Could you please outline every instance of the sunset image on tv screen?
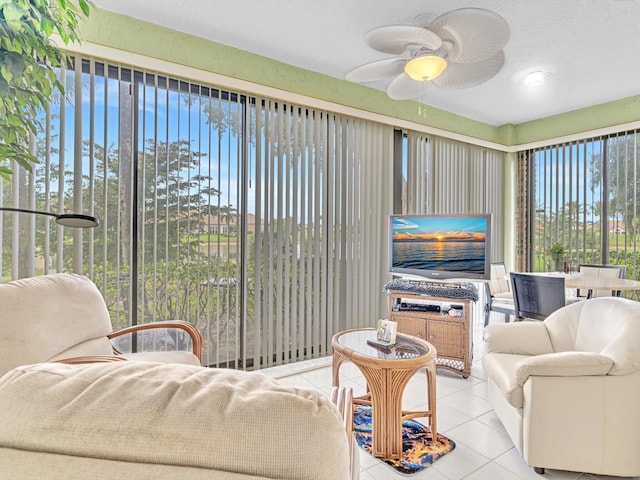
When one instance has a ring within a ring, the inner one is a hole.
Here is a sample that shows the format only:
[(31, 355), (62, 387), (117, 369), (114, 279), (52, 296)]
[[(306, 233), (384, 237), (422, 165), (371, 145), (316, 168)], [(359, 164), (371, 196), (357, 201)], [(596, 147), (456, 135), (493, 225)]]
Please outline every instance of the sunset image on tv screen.
[(486, 251), (485, 247), (487, 223), (485, 218), (479, 217), (443, 217), (433, 216), (417, 217), (407, 216), (392, 218), (392, 267), (397, 268), (419, 270), (436, 270), (454, 272), (484, 273)]

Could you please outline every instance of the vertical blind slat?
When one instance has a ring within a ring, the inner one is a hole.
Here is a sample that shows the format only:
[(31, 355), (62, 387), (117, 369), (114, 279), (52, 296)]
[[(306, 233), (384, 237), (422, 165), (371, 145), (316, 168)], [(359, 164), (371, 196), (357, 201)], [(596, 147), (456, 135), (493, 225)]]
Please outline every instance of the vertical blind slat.
[[(83, 103), (83, 88), (74, 88), (74, 131), (73, 154), (73, 185), (72, 208), (74, 212), (84, 212), (83, 207), (83, 196), (82, 192), (83, 182), (82, 134), (83, 126), (83, 114), (81, 106)], [(75, 273), (83, 273), (83, 230), (78, 228), (73, 230), (73, 269)], [(77, 60), (74, 64), (74, 85), (78, 87), (82, 85), (82, 62)]]

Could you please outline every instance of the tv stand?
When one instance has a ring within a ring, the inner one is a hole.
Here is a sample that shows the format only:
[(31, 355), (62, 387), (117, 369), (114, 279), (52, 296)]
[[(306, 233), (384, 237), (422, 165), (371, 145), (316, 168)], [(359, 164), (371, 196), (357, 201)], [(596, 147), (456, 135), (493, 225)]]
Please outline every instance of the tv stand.
[(415, 336), (425, 340), (432, 344), (437, 350), (436, 367), (448, 370), (460, 374), (464, 378), (469, 378), (472, 359), (472, 340), (471, 299), (465, 298), (450, 298), (398, 290), (387, 289), (388, 309), (388, 318), (398, 323), (398, 332)]

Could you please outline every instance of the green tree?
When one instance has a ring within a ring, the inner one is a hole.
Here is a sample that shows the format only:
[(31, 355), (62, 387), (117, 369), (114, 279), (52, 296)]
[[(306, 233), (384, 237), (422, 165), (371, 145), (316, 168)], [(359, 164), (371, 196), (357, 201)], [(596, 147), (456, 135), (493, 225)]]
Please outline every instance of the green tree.
[(51, 35), (56, 32), (65, 44), (71, 41), (78, 41), (78, 20), (81, 15), (89, 16), (89, 3), (85, 0), (0, 0), (0, 177), (8, 179), (13, 170), (5, 164), (13, 160), (28, 169), (38, 160), (29, 150), (28, 143), (29, 133), (36, 134), (38, 125), (37, 110), (45, 108), (54, 89), (63, 92), (63, 88), (56, 76), (56, 68), (64, 64), (67, 55), (51, 41)]
[(167, 250), (171, 253), (167, 260), (184, 259), (185, 255), (189, 255), (189, 246), (194, 246), (198, 241), (197, 234), (185, 244), (185, 235), (195, 234), (200, 231), (201, 216), (208, 213), (217, 214), (213, 199), (219, 195), (219, 191), (211, 186), (212, 180), (209, 176), (190, 173), (197, 172), (203, 153), (191, 150), (188, 140), (180, 140), (172, 142), (155, 142), (149, 139), (139, 156), (142, 160), (141, 171), (146, 179), (143, 190), (139, 191), (144, 205), (145, 250), (150, 253), (154, 248), (163, 251)]

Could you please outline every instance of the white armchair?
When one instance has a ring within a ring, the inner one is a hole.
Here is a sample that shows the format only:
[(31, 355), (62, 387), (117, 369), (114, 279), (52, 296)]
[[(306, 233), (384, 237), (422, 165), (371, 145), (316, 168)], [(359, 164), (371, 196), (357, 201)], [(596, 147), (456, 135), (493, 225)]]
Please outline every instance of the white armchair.
[(563, 307), (541, 322), (524, 322), (491, 325), (486, 328), (486, 352), (483, 358), (483, 365), (487, 375), (489, 399), (496, 414), (527, 463), (541, 474), (547, 468), (617, 476), (640, 476), (640, 409), (637, 402), (640, 397), (640, 303), (625, 298), (597, 298)]
[[(42, 362), (61, 361), (68, 363), (127, 360), (138, 360), (201, 365), (202, 340), (201, 336), (195, 325), (184, 321), (155, 322), (128, 327), (114, 332), (104, 298), (94, 283), (85, 276), (65, 272), (36, 277), (26, 278), (0, 284), (0, 375), (17, 366)], [(140, 349), (135, 353), (124, 352), (118, 349), (118, 340), (134, 333), (138, 335)], [(182, 342), (186, 349), (178, 348)]]

